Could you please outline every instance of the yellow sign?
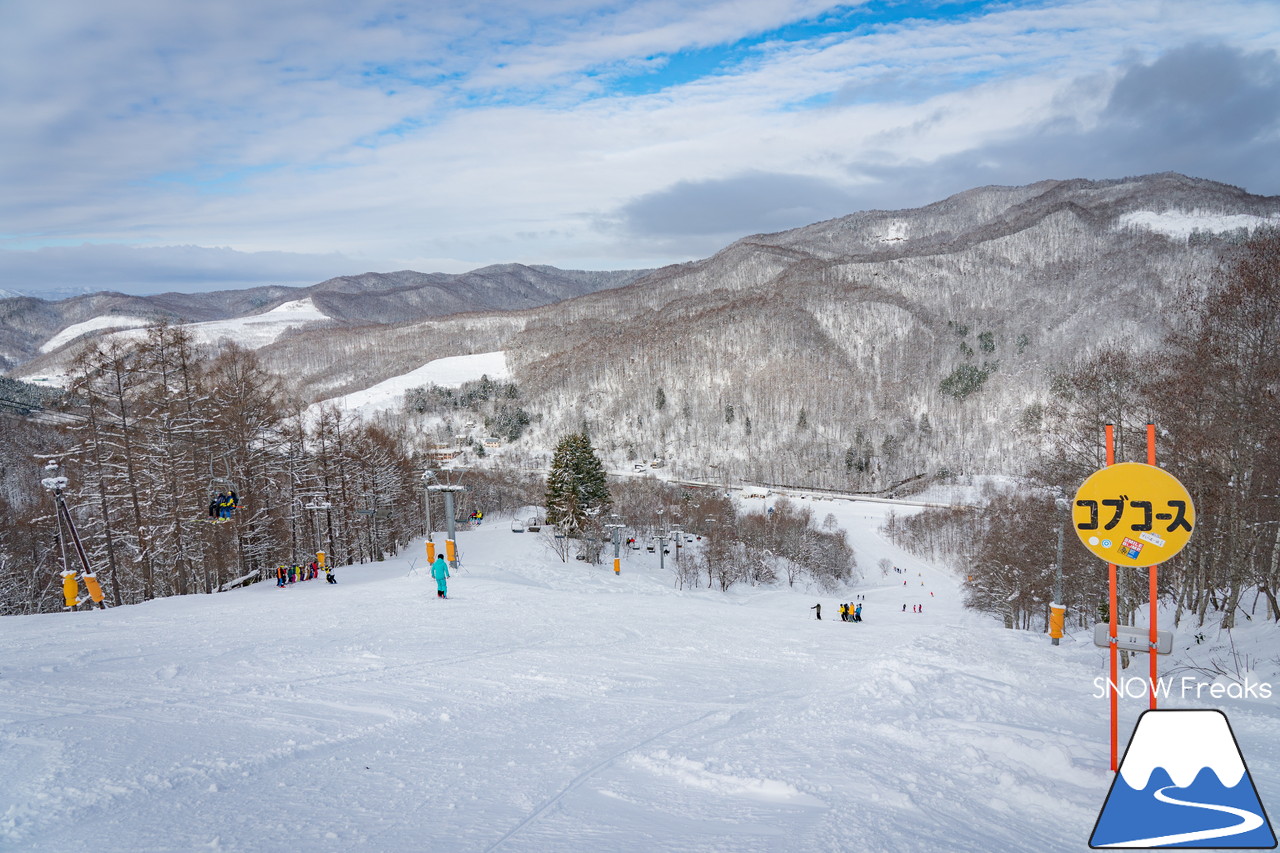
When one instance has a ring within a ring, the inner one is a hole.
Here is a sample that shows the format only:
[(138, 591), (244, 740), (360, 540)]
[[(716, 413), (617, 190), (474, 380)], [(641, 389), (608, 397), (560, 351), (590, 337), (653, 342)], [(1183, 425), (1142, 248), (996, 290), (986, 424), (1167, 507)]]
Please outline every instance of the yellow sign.
[(1164, 562), (1178, 553), (1189, 540), (1195, 524), (1195, 512), (1191, 497), (1178, 479), (1159, 467), (1139, 463), (1120, 463), (1097, 471), (1084, 482), (1076, 493), (1072, 511), (1074, 529), (1085, 547), (1106, 562), (1129, 567), (1148, 567)]

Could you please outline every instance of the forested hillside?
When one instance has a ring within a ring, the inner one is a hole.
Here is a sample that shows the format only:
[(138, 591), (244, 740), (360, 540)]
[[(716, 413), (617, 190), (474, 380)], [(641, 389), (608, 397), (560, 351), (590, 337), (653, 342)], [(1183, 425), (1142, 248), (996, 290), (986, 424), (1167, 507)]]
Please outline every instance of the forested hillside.
[[(1187, 300), (1168, 334), (1148, 351), (1135, 351), (1119, 343), (1081, 356), (1055, 376), (1044, 405), (1020, 427), (1040, 451), (1016, 484), (992, 493), (978, 507), (927, 511), (894, 527), (894, 539), (925, 557), (954, 566), (965, 579), (966, 604), (1001, 617), (1009, 627), (1041, 627), (1054, 594), (1055, 535), (1074, 539), (1067, 500), (1089, 475), (1104, 465), (1103, 425), (1115, 425), (1116, 461), (1146, 462), (1146, 424), (1155, 424), (1157, 463), (1177, 477), (1193, 498), (1198, 523), (1187, 547), (1159, 570), (1160, 593), (1173, 607), (1175, 624), (1187, 619), (1199, 627), (1210, 613), (1220, 614), (1224, 628), (1254, 617), (1280, 621), (1280, 412), (1280, 232), (1273, 231), (1229, 252), (1202, 297)], [(1070, 540), (1063, 553), (1063, 604), (1080, 627), (1107, 619), (1105, 565)], [(1148, 597), (1148, 570), (1121, 570), (1119, 621), (1130, 625)]]
[(1117, 181), (1052, 181), (1021, 188), (979, 188), (919, 210), (865, 212), (778, 234), (746, 237), (707, 260), (660, 269), (630, 284), (537, 309), (286, 338), (260, 352), (267, 368), (293, 378), (303, 397), (322, 400), (400, 374), (440, 356), (504, 350), (532, 428), (498, 454), (524, 466), (545, 467), (557, 436), (587, 427), (609, 467), (658, 458), (683, 477), (723, 483), (754, 481), (879, 492), (939, 476), (1018, 471), (1037, 454), (1037, 438), (1021, 428), (1047, 404), (1051, 376), (1078, 359), (1116, 344), (1143, 353), (1164, 338), (1179, 307), (1206, 290), (1223, 252), (1280, 215), (1280, 199), (1255, 197), (1235, 188), (1172, 174)]
[(56, 370), (75, 356), (76, 348), (40, 358), (52, 341), (69, 335), (67, 331), (88, 333), (111, 327), (140, 327), (149, 322), (191, 323), (245, 317), (263, 313), (286, 303), (307, 299), (335, 327), (394, 323), (475, 311), (506, 311), (538, 306), (631, 282), (645, 271), (581, 271), (503, 263), (459, 274), (406, 271), (343, 276), (303, 288), (276, 286), (212, 292), (176, 293), (142, 296), (102, 292), (52, 302), (23, 295), (0, 299), (0, 368), (24, 366), (26, 373)]

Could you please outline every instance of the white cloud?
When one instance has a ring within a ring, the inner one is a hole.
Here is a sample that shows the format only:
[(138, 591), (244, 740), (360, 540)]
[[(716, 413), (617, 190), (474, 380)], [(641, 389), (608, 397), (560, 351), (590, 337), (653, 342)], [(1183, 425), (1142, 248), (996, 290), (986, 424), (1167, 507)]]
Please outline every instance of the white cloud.
[[(381, 270), (432, 261), (471, 266), (511, 260), (573, 266), (649, 266), (717, 246), (599, 225), (679, 186), (726, 187), (748, 175), (787, 175), (814, 188), (813, 204), (791, 204), (798, 215), (844, 197), (898, 207), (933, 200), (925, 193), (965, 188), (939, 178), (944, 163), (959, 180), (1013, 182), (1074, 175), (1081, 162), (1065, 145), (1028, 147), (1056, 123), (1116, 128), (1116, 116), (1103, 115), (1114, 82), (1190, 41), (1214, 42), (1242, 55), (1280, 48), (1280, 7), (1268, 2), (1061, 2), (995, 5), (957, 18), (874, 24), (849, 32), (750, 44), (759, 34), (831, 11), (825, 0), (708, 0), (701, 2), (441, 3), (424, 12), (377, 0), (217, 4), (93, 3), (10, 3), (0, 35), (0, 120), (8, 148), (0, 163), (0, 248), (24, 249), (61, 242), (123, 242), (145, 246), (229, 246), (241, 252), (362, 258)], [(1170, 168), (1233, 180), (1224, 158), (1183, 145), (1165, 161), (1142, 169), (1139, 158), (1102, 153), (1096, 161), (1132, 173)], [(681, 50), (720, 50), (728, 67), (676, 73)], [(0, 263), (38, 277), (41, 262), (58, 271), (59, 255), (38, 254)], [(669, 85), (649, 94), (629, 94), (628, 81), (646, 67)], [(731, 235), (743, 218), (727, 210), (705, 233)], [(1251, 191), (1280, 192), (1274, 172), (1258, 167)], [(838, 12), (856, 25), (857, 8)]]

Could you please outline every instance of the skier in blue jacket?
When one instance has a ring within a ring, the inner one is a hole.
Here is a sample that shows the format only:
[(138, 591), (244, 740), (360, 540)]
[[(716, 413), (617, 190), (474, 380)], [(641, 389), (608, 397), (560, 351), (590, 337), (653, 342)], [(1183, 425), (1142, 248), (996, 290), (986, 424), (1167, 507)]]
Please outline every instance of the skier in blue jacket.
[(437, 593), (439, 598), (447, 598), (447, 587), (446, 580), (450, 577), (447, 564), (443, 556), (437, 556), (437, 557), (431, 568), (431, 576), (436, 579), (437, 585)]

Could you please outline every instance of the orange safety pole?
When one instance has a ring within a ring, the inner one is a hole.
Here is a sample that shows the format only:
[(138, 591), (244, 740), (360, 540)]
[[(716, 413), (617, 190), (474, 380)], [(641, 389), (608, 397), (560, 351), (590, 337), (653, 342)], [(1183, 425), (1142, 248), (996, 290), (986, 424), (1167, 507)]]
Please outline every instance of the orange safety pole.
[[(1149, 707), (1153, 710), (1157, 708), (1156, 686), (1158, 669), (1157, 652), (1158, 640), (1157, 631), (1158, 565), (1152, 565), (1149, 569), (1149, 602), (1150, 612), (1149, 643), (1150, 647), (1149, 656)], [(1156, 466), (1156, 445), (1155, 424), (1147, 424), (1147, 461), (1150, 466)]]
[[(1118, 624), (1117, 565), (1109, 562), (1108, 567), (1109, 597), (1109, 677), (1108, 688), (1110, 711), (1110, 733), (1111, 767), (1113, 772), (1118, 770), (1118, 646), (1117, 626)], [(1113, 465), (1115, 458), (1114, 435), (1114, 424), (1105, 424), (1106, 467)]]

